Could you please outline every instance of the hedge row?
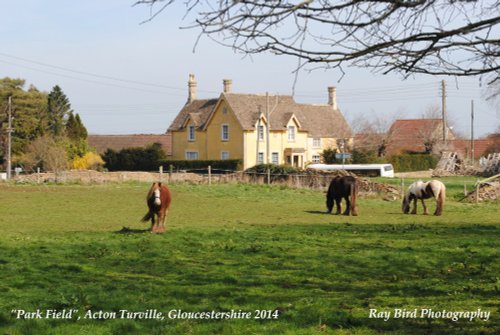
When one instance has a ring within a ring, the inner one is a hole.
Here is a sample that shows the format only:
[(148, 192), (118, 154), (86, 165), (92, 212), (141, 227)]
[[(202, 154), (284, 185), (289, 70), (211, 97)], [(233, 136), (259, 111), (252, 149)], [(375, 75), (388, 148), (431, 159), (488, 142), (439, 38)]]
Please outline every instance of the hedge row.
[(171, 165), (174, 170), (207, 170), (209, 165), (212, 170), (222, 170), (237, 171), (242, 162), (236, 158), (231, 160), (165, 160), (160, 163), (163, 167), (164, 171), (169, 171)]
[(128, 148), (117, 151), (110, 149), (107, 150), (102, 157), (105, 162), (105, 168), (109, 171), (157, 171), (161, 165), (165, 172), (169, 171), (171, 165), (175, 171), (182, 170), (207, 170), (209, 165), (214, 170), (229, 170), (234, 171), (239, 169), (242, 160), (168, 160), (160, 144), (156, 143), (146, 147)]
[(390, 162), (391, 162), (396, 172), (422, 171), (423, 170), (434, 169), (439, 161), (438, 157), (434, 155), (424, 154), (403, 154), (401, 155), (395, 155), (390, 158)]

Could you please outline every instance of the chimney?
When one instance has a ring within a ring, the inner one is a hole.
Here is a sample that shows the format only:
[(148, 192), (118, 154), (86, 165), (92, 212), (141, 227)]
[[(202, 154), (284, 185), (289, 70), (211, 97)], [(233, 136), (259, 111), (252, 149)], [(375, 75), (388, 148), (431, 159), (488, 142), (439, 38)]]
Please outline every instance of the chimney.
[(232, 80), (230, 79), (224, 79), (223, 82), (223, 92), (226, 93), (232, 93)]
[(196, 81), (195, 76), (194, 74), (189, 74), (188, 89), (188, 99), (187, 103), (191, 103), (192, 101), (196, 99), (196, 89), (197, 85)]
[(328, 104), (332, 106), (333, 108), (334, 109), (338, 109), (337, 105), (336, 96), (336, 87), (331, 86), (333, 87), (328, 87)]

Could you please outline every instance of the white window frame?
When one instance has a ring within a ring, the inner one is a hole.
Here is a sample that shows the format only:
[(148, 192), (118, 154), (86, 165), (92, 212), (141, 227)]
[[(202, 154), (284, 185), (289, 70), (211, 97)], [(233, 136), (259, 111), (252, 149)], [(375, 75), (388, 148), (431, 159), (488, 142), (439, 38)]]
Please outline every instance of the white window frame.
[(228, 160), (229, 158), (229, 151), (221, 151), (221, 160)]
[(318, 154), (314, 154), (316, 155), (312, 155), (312, 163), (320, 163), (321, 161), (321, 156)]
[(288, 142), (295, 142), (296, 133), (295, 132), (295, 126), (291, 125), (292, 126), (288, 126)]
[[(222, 124), (221, 127), (221, 140), (224, 141), (229, 141), (229, 125), (227, 124)], [(226, 127), (227, 131), (225, 132), (224, 130)]]
[(279, 163), (279, 153), (277, 152), (272, 152), (272, 157), (271, 159), (272, 163), (278, 165)]
[(258, 137), (259, 141), (264, 141), (264, 127), (265, 126), (261, 125), (259, 126), (258, 127)]
[(316, 148), (320, 148), (321, 146), (321, 138), (313, 138), (313, 147)]
[(264, 152), (259, 152), (258, 155), (257, 164), (264, 164)]
[[(185, 151), (185, 159), (188, 160), (198, 160), (199, 156), (199, 155), (198, 151)], [(192, 158), (188, 156), (191, 154), (195, 156), (195, 158)]]
[(195, 126), (193, 125), (189, 125), (188, 128), (188, 141), (195, 141), (196, 139)]

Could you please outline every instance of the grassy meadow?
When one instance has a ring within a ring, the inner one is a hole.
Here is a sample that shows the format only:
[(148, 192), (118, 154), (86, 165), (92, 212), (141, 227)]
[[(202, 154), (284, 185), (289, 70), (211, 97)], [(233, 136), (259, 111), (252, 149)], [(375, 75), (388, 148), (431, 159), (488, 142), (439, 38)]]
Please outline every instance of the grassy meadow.
[[(402, 215), (400, 201), (391, 202), (373, 198), (359, 199), (360, 217), (325, 215), (325, 197), (322, 191), (238, 184), (208, 185), (170, 184), (173, 200), (165, 235), (154, 235), (146, 232), (148, 225), (139, 221), (146, 211), (145, 197), (150, 184), (132, 183), (96, 185), (28, 185), (0, 184), (0, 334), (18, 335), (115, 334), (482, 334), (496, 334), (500, 327), (499, 308), (500, 265), (498, 257), (500, 209), (497, 203), (472, 204), (457, 201), (463, 193), (463, 179), (443, 179), (448, 188), (444, 216)], [(435, 311), (490, 311), (489, 320), (406, 318), (369, 318), (369, 310), (392, 311), (396, 308), (411, 311), (429, 308)], [(172, 310), (187, 312), (226, 312), (231, 310), (251, 313), (251, 319), (178, 319), (167, 315)], [(121, 310), (136, 312), (152, 310), (163, 313), (164, 319), (138, 319), (113, 317), (112, 313)], [(66, 318), (45, 317), (48, 310), (74, 313)], [(20, 310), (31, 312), (31, 318), (15, 317)], [(265, 318), (256, 319), (256, 310), (263, 310)], [(430, 211), (436, 205), (430, 200)]]

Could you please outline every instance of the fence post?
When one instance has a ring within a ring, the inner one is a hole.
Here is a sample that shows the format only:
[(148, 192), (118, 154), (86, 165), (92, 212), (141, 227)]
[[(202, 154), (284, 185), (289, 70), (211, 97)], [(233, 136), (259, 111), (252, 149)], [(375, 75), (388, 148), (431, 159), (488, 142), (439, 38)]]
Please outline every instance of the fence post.
[(479, 189), (480, 185), (479, 180), (478, 178), (476, 182), (475, 195), (475, 203), (477, 204), (479, 201)]
[(40, 171), (40, 167), (37, 167), (37, 183), (40, 184), (40, 178), (41, 180)]
[(172, 178), (173, 169), (173, 165), (171, 163), (169, 166), (169, 182), (171, 182)]
[(159, 167), (159, 181), (162, 182), (163, 180), (163, 167), (161, 164)]
[(267, 168), (267, 184), (270, 185), (271, 183), (270, 168)]
[(464, 180), (464, 196), (467, 196), (467, 190), (466, 183)]
[(401, 196), (403, 197), (405, 196), (404, 183), (404, 177), (401, 177)]
[(211, 185), (211, 167), (209, 164), (208, 169), (208, 185)]

